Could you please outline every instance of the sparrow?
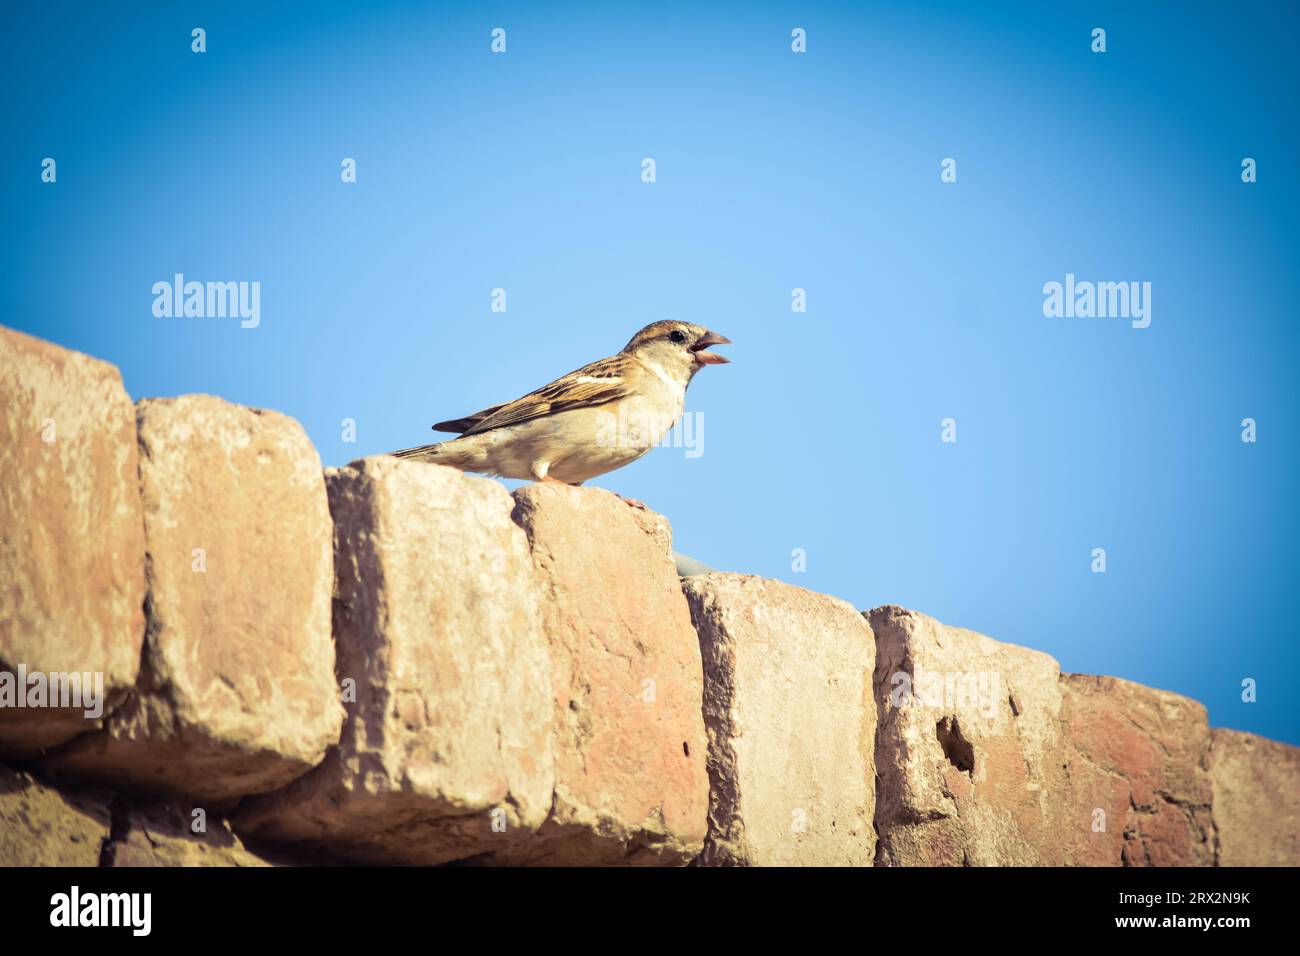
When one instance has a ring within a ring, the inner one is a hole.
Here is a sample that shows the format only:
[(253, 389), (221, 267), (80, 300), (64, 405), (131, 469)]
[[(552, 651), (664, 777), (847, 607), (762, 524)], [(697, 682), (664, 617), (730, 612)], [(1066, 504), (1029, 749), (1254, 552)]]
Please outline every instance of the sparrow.
[(638, 331), (618, 354), (590, 363), (518, 399), (431, 426), (437, 431), (460, 433), (458, 438), (392, 452), (397, 458), (448, 465), (458, 469), (509, 478), (576, 485), (637, 460), (656, 444), (683, 414), (686, 389), (696, 373), (706, 365), (728, 363), (727, 357), (707, 351), (709, 346), (731, 343), (729, 339), (700, 326), (678, 321), (657, 321)]

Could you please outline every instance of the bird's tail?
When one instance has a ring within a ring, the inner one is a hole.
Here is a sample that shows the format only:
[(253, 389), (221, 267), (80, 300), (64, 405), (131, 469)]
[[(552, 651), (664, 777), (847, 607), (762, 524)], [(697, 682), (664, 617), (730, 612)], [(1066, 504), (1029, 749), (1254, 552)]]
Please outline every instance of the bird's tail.
[(388, 453), (393, 457), (404, 459), (420, 461), (437, 461), (440, 455), (440, 443), (435, 443), (398, 450)]
[(392, 456), (401, 459), (446, 465), (463, 470), (483, 470), (482, 454), (472, 447), (467, 447), (458, 439), (452, 439), (447, 441), (399, 450), (389, 453)]

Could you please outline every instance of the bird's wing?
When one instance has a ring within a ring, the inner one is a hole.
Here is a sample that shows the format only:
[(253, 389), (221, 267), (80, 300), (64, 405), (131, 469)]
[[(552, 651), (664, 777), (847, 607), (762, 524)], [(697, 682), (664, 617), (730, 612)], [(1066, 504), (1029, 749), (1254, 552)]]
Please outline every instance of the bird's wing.
[(462, 432), (467, 436), (569, 410), (602, 405), (629, 396), (632, 390), (626, 379), (629, 370), (625, 356), (613, 356), (582, 367), (514, 401), (491, 408), (459, 420), (441, 424), (449, 426), (469, 425)]

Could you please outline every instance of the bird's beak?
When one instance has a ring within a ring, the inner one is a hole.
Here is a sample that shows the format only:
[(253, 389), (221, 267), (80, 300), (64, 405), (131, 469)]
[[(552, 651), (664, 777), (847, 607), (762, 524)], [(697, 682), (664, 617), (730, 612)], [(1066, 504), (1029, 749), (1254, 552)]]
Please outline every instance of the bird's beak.
[(724, 356), (705, 351), (710, 346), (714, 345), (731, 344), (731, 340), (724, 336), (712, 331), (708, 331), (690, 347), (690, 351), (694, 353), (695, 360), (698, 365), (721, 364), (729, 363), (729, 359)]

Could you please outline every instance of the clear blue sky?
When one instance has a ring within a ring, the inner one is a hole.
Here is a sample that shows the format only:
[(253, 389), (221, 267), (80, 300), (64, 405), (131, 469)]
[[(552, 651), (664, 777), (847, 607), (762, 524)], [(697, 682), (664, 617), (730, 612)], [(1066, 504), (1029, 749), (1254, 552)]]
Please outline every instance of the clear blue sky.
[[(220, 3), (4, 5), (0, 36), (5, 121), (0, 162), (5, 323), (117, 363), (133, 398), (206, 391), (301, 420), (328, 465), (431, 440), (430, 423), (499, 403), (618, 348), (643, 324), (667, 317), (699, 322), (732, 337), (732, 365), (703, 370), (687, 404), (705, 416), (703, 455), (667, 448), (597, 481), (669, 515), (681, 550), (715, 567), (777, 577), (869, 607), (894, 602), (1056, 656), (1067, 670), (1118, 675), (1204, 700), (1213, 722), (1300, 744), (1296, 488), (1298, 210), (1297, 7), (1289, 3), (970, 5), (576, 4)], [(261, 324), (153, 317), (151, 286), (179, 272), (193, 279), (261, 282)], [(1043, 316), (1043, 285), (1070, 272), (1084, 280), (1152, 282), (1152, 323)], [(791, 28), (806, 28), (808, 53), (791, 53)], [(1241, 182), (1242, 157), (1258, 160), (1258, 183)], [(1107, 29), (1107, 53), (1090, 52), (1092, 27)], [(490, 53), (492, 28), (507, 29), (507, 53)], [(357, 159), (358, 182), (340, 182), (342, 158)], [(1258, 702), (1240, 702), (1242, 679), (1258, 680)], [(944, 157), (957, 160), (957, 183), (939, 182)], [(1258, 420), (1258, 443), (1239, 440), (1246, 416)], [(807, 313), (790, 311), (793, 287), (807, 289)], [(1090, 572), (1093, 548), (1107, 549), (1107, 573)], [(191, 52), (192, 28), (207, 29), (207, 53)], [(939, 441), (943, 418), (957, 420), (957, 443)], [(40, 182), (45, 156), (57, 159), (57, 183)], [(641, 182), (642, 158), (656, 159), (657, 183)], [(507, 313), (489, 310), (495, 287), (507, 289)], [(357, 442), (342, 442), (342, 419), (356, 419)], [(794, 548), (806, 550), (807, 572), (792, 572)]]

